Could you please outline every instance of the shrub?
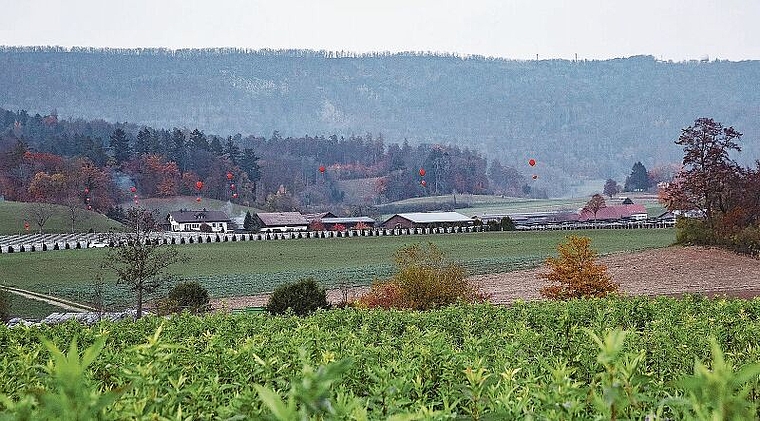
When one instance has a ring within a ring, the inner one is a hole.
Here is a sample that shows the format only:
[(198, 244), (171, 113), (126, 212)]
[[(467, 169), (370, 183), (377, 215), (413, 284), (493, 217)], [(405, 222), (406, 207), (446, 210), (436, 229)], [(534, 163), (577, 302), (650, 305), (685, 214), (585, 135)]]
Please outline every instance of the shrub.
[(442, 251), (432, 243), (428, 243), (426, 248), (418, 244), (399, 249), (395, 254), (395, 260), (398, 270), (391, 280), (374, 284), (371, 290), (360, 299), (358, 304), (366, 307), (401, 308), (424, 310), (438, 308), (459, 302), (472, 302), (485, 301), (488, 297), (481, 293), (479, 289), (465, 279), (465, 271), (461, 266), (447, 261)]
[(346, 226), (342, 224), (336, 224), (330, 229), (334, 231), (341, 232), (346, 231)]
[(186, 310), (192, 313), (202, 313), (208, 311), (209, 307), (209, 295), (207, 290), (197, 282), (184, 282), (176, 285), (169, 291), (168, 298), (164, 304), (176, 303), (178, 311)]
[(542, 288), (540, 294), (546, 298), (563, 300), (575, 298), (594, 297), (603, 297), (618, 290), (619, 284), (613, 283), (607, 272), (607, 266), (595, 263), (597, 253), (590, 248), (590, 238), (586, 237), (569, 236), (567, 242), (556, 246), (559, 253), (559, 258), (548, 257), (546, 263), (551, 270), (547, 273), (538, 274), (539, 279), (543, 279), (556, 284)]
[(705, 221), (693, 218), (679, 218), (676, 222), (676, 241), (678, 244), (689, 245), (713, 245), (717, 243), (717, 240), (714, 234)]
[(365, 223), (360, 221), (360, 222), (355, 225), (354, 229), (357, 230), (366, 230), (371, 229), (371, 227)]
[(199, 228), (200, 228), (200, 231), (203, 232), (209, 233), (213, 231), (212, 227), (206, 223), (202, 223)]
[(312, 278), (305, 278), (293, 283), (284, 284), (275, 289), (270, 297), (266, 307), (267, 311), (272, 314), (284, 314), (290, 308), (295, 315), (304, 316), (309, 314), (320, 308), (329, 308), (326, 291)]

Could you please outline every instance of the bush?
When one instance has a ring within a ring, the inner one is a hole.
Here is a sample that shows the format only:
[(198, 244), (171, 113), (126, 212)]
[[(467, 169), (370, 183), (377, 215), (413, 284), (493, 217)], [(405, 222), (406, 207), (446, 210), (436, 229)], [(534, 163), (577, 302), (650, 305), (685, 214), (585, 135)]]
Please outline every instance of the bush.
[(208, 233), (213, 232), (213, 230), (211, 226), (206, 223), (202, 223), (200, 226), (200, 231), (203, 232)]
[(289, 308), (295, 314), (299, 316), (305, 316), (321, 308), (325, 309), (329, 308), (326, 291), (312, 278), (305, 278), (293, 283), (284, 284), (275, 289), (270, 297), (266, 307), (267, 311), (271, 314), (285, 314)]
[(8, 321), (10, 317), (11, 295), (7, 292), (3, 290), (0, 290), (0, 321), (4, 322)]
[(186, 310), (192, 313), (202, 313), (208, 311), (210, 298), (207, 290), (197, 282), (184, 282), (176, 285), (169, 291), (168, 298), (165, 303), (167, 305), (176, 303), (176, 307), (178, 311)]
[(540, 290), (541, 295), (547, 298), (563, 300), (575, 298), (598, 297), (603, 297), (618, 290), (619, 285), (612, 282), (605, 265), (595, 263), (597, 253), (590, 248), (590, 238), (586, 237), (569, 236), (567, 242), (556, 247), (559, 253), (559, 258), (548, 257), (546, 263), (551, 270), (547, 273), (538, 274), (539, 278), (555, 283)]
[(713, 232), (708, 226), (706, 222), (702, 220), (693, 218), (679, 218), (676, 222), (676, 241), (678, 244), (689, 245), (714, 245), (718, 243), (717, 239)]
[(447, 261), (442, 251), (432, 243), (428, 243), (426, 248), (418, 244), (402, 248), (395, 253), (395, 259), (398, 271), (390, 280), (374, 284), (369, 292), (358, 300), (358, 305), (367, 307), (400, 308), (419, 310), (425, 310), (443, 307), (459, 302), (477, 302), (486, 300), (487, 296), (465, 279), (465, 271), (461, 266)]

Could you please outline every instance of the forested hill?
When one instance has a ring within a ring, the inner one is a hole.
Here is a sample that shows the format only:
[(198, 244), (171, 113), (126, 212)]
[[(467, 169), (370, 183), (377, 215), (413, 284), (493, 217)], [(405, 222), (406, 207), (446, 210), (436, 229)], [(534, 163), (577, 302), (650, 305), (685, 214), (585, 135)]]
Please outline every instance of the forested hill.
[(55, 110), (63, 117), (123, 121), (156, 127), (195, 127), (222, 135), (238, 133), (269, 136), (275, 130), (286, 136), (381, 133), (388, 142), (452, 143), (480, 150), (506, 164), (518, 166), (533, 156), (547, 175), (605, 178), (625, 175), (636, 160), (650, 166), (680, 160), (682, 153), (672, 140), (698, 117), (708, 116), (743, 131), (746, 160), (760, 157), (758, 118), (760, 110), (760, 61), (665, 63), (646, 56), (602, 61), (522, 61), (409, 53), (353, 56), (311, 51), (161, 50), (65, 50), (52, 48), (3, 48), (0, 52), (0, 108), (13, 109)]

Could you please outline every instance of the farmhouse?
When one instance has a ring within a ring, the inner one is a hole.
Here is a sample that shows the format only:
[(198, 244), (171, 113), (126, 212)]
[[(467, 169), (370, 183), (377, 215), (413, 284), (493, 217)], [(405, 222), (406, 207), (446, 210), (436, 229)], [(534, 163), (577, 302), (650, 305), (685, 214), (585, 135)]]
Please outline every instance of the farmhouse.
[(260, 232), (277, 232), (300, 231), (306, 231), (309, 223), (301, 213), (297, 212), (275, 212), (271, 213), (258, 213), (255, 215)]
[(211, 232), (228, 232), (229, 217), (223, 211), (210, 211), (205, 209), (201, 210), (186, 210), (182, 210), (170, 212), (167, 216), (167, 220), (171, 231), (176, 231), (180, 232), (187, 231), (201, 231), (203, 226), (208, 226)]
[(424, 213), (405, 213), (397, 214), (385, 221), (382, 225), (387, 228), (409, 228), (449, 226), (473, 225), (473, 219), (457, 212), (426, 212)]

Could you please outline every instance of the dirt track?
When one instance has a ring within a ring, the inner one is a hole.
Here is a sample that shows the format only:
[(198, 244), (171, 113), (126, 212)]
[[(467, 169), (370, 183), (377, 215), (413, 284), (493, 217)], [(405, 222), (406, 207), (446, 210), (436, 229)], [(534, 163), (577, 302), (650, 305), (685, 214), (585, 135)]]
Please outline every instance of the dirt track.
[[(619, 283), (623, 292), (634, 295), (680, 295), (686, 293), (700, 293), (708, 295), (725, 295), (737, 297), (752, 297), (760, 295), (760, 261), (724, 250), (695, 247), (671, 247), (634, 253), (617, 254), (600, 257), (599, 262), (606, 265), (614, 281)], [(546, 269), (542, 267), (534, 269), (505, 273), (473, 276), (469, 278), (491, 294), (493, 303), (508, 303), (518, 299), (526, 300), (541, 299), (538, 290), (546, 284), (535, 276)], [(268, 295), (257, 295), (213, 300), (212, 305), (216, 308), (233, 309), (266, 305)], [(341, 302), (341, 291), (331, 290), (327, 294), (331, 302)], [(349, 300), (364, 292), (368, 288), (357, 288), (349, 291)]]

